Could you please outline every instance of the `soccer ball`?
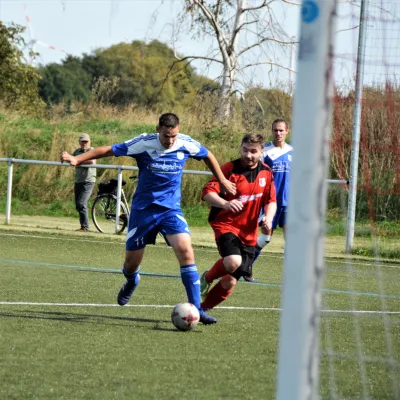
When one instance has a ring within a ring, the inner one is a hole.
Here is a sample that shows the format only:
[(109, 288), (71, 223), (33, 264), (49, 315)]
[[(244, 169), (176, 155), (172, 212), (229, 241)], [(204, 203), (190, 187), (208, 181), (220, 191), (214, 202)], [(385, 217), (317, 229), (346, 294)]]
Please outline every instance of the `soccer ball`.
[(189, 331), (195, 329), (200, 319), (199, 310), (192, 304), (187, 302), (185, 303), (180, 303), (175, 306), (172, 311), (171, 316), (171, 320), (174, 326), (178, 329), (182, 331)]

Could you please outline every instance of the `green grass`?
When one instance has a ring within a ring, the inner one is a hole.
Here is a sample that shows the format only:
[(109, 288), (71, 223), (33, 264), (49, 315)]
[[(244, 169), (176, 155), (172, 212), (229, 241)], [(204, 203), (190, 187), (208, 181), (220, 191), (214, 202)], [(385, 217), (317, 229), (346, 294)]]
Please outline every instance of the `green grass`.
[[(77, 217), (77, 213), (75, 209), (75, 204), (72, 199), (66, 200), (55, 200), (48, 204), (37, 201), (22, 201), (17, 198), (13, 198), (11, 206), (12, 211), (12, 215), (48, 216), (61, 217)], [(208, 215), (209, 209), (206, 205), (200, 206), (187, 205), (189, 206), (183, 207), (183, 211), (188, 222), (189, 226), (208, 226)], [(6, 214), (6, 199), (0, 199), (0, 213)], [(93, 199), (95, 198), (96, 188), (93, 192), (91, 201), (89, 201), (89, 207), (91, 211)]]
[[(382, 237), (400, 237), (400, 222), (396, 220), (390, 221), (377, 221), (372, 228), (370, 220), (355, 220), (355, 231), (354, 233), (355, 237), (370, 237), (373, 232)], [(328, 235), (340, 235), (345, 236), (347, 227), (346, 226), (346, 217), (340, 218), (329, 218), (329, 209), (328, 211), (327, 226), (326, 230)]]
[[(356, 247), (351, 250), (351, 254), (356, 255), (366, 256), (369, 257), (373, 257), (377, 254), (377, 250), (372, 247)], [(388, 259), (399, 259), (400, 257), (400, 249), (398, 248), (395, 248), (391, 249), (380, 249), (378, 254), (380, 255), (378, 256)]]
[[(35, 201), (22, 201), (17, 198), (13, 198), (11, 205), (12, 214), (15, 215), (47, 216), (64, 217), (73, 217), (77, 215), (75, 208), (75, 204), (73, 200), (57, 200), (50, 203), (42, 203), (37, 200)], [(4, 201), (0, 200), (0, 213), (5, 213), (6, 209), (5, 199), (2, 200)]]
[(201, 227), (208, 226), (208, 221), (209, 207), (205, 205), (199, 206), (193, 206), (187, 205), (189, 206), (183, 207), (183, 211), (186, 219), (190, 227)]
[[(186, 299), (179, 276), (179, 268), (171, 250), (162, 245), (148, 247), (143, 263), (141, 284), (127, 307), (112, 307), (116, 302), (116, 294), (124, 280), (119, 271), (124, 253), (123, 241), (99, 235), (25, 233), (2, 230), (0, 234), (0, 302), (57, 303), (61, 305), (0, 304), (0, 324), (2, 331), (0, 369), (0, 398), (15, 399), (192, 399), (272, 399), (275, 395), (280, 296), (282, 276), (282, 256), (265, 253), (254, 267), (258, 284), (240, 283), (224, 306), (249, 307), (245, 310), (218, 308), (211, 312), (219, 319), (216, 326), (199, 326), (195, 332), (179, 332), (170, 323), (171, 306)], [(388, 315), (390, 334), (385, 334), (382, 314), (359, 314), (356, 321), (351, 313), (323, 313), (321, 328), (322, 355), (321, 368), (321, 398), (329, 398), (333, 385), (328, 369), (333, 368), (339, 398), (363, 398), (363, 390), (358, 372), (361, 366), (356, 358), (357, 349), (355, 321), (360, 324), (362, 351), (365, 357), (387, 359), (387, 338), (391, 339), (397, 371), (389, 373), (387, 362), (367, 362), (365, 366), (370, 399), (394, 399), (392, 379), (400, 380), (399, 370), (400, 354), (400, 314)], [(380, 266), (382, 277), (377, 274), (377, 267), (369, 262), (329, 261), (323, 295), (324, 308), (340, 310), (381, 310), (383, 300), (387, 310), (399, 312), (400, 294), (400, 266), (396, 264)], [(195, 248), (199, 271), (207, 270), (218, 257), (215, 248)], [(328, 350), (343, 357), (327, 357)], [(105, 305), (95, 307), (89, 304)]]

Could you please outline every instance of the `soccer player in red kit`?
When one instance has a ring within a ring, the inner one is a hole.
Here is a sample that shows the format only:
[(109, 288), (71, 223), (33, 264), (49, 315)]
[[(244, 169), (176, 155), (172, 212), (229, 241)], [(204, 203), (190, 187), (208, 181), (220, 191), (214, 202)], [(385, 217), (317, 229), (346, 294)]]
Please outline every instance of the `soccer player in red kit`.
[[(209, 222), (214, 231), (216, 241), (221, 257), (210, 270), (203, 273), (200, 284), (200, 290), (203, 298), (202, 307), (206, 309), (211, 309), (226, 299), (232, 292), (240, 277), (250, 276), (259, 226), (268, 230), (272, 230), (272, 223), (276, 210), (276, 193), (271, 169), (261, 161), (264, 147), (264, 137), (258, 134), (246, 134), (242, 140), (240, 150), (241, 158), (224, 164), (221, 169), (225, 177), (236, 184), (236, 194), (223, 193), (218, 182), (213, 178), (204, 186), (201, 198), (211, 206), (209, 217)], [(219, 282), (210, 290), (212, 282), (221, 277)], [(263, 207), (265, 213), (259, 221), (260, 211)]]

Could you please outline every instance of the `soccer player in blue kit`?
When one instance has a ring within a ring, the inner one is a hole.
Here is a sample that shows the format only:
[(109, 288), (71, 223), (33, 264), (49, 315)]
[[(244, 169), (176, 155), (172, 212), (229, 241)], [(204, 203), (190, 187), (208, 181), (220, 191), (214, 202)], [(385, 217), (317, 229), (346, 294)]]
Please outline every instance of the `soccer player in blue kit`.
[[(272, 132), (273, 140), (265, 144), (264, 149), (264, 156), (263, 160), (271, 169), (273, 173), (276, 192), (277, 210), (272, 223), (272, 229), (269, 231), (262, 229), (262, 234), (258, 237), (255, 249), (255, 256), (253, 264), (265, 246), (270, 242), (273, 232), (279, 225), (282, 229), (285, 236), (285, 231), (288, 199), (289, 189), (290, 172), (292, 161), (293, 147), (286, 142), (286, 138), (289, 132), (289, 127), (287, 122), (282, 119), (275, 119), (272, 124)], [(250, 282), (254, 281), (253, 275), (244, 277), (244, 279)]]
[(180, 265), (181, 278), (186, 290), (188, 301), (196, 306), (200, 313), (200, 321), (204, 324), (212, 324), (217, 322), (216, 318), (205, 313), (200, 306), (200, 278), (196, 265), (188, 226), (180, 207), (182, 174), (184, 166), (189, 157), (203, 161), (214, 175), (224, 190), (232, 194), (236, 192), (235, 184), (225, 178), (214, 155), (203, 146), (189, 136), (179, 133), (179, 118), (174, 113), (167, 113), (160, 116), (156, 134), (144, 134), (119, 144), (99, 147), (76, 157), (72, 156), (66, 152), (61, 152), (61, 161), (65, 161), (73, 165), (78, 165), (87, 160), (113, 156), (129, 156), (136, 159), (139, 170), (138, 186), (133, 197), (126, 241), (126, 251), (123, 271), (126, 281), (119, 291), (117, 298), (118, 304), (122, 306), (127, 303), (138, 285), (140, 280), (140, 264), (143, 258), (146, 245), (155, 243), (156, 236), (160, 232), (168, 244), (172, 247)]

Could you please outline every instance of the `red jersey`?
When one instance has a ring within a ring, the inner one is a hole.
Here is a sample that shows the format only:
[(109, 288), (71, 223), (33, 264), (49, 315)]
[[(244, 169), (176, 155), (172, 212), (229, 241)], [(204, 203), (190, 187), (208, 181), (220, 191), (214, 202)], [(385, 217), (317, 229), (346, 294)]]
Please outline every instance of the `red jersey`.
[(228, 201), (236, 199), (243, 203), (243, 208), (240, 212), (234, 213), (232, 211), (212, 206), (209, 215), (209, 222), (214, 231), (216, 240), (222, 234), (230, 232), (235, 234), (245, 246), (256, 246), (258, 231), (258, 220), (260, 213), (264, 206), (272, 202), (276, 202), (276, 195), (272, 172), (268, 166), (260, 161), (255, 169), (250, 170), (242, 166), (240, 158), (231, 162), (224, 164), (221, 169), (225, 177), (236, 184), (236, 195), (234, 196), (228, 193), (224, 194), (221, 193), (220, 186), (214, 176), (204, 187), (202, 193), (202, 200), (207, 193), (214, 192), (218, 194), (223, 198)]

